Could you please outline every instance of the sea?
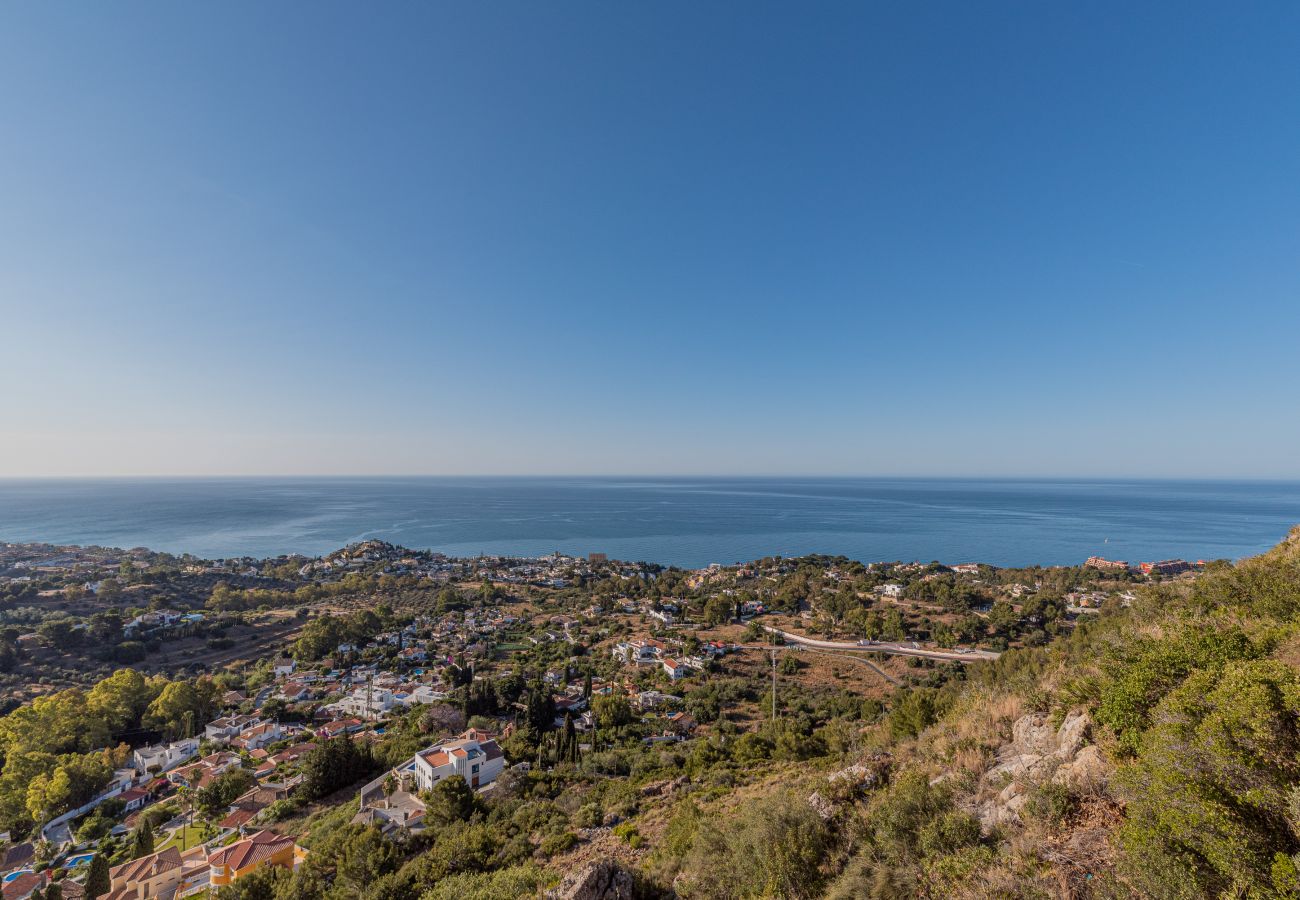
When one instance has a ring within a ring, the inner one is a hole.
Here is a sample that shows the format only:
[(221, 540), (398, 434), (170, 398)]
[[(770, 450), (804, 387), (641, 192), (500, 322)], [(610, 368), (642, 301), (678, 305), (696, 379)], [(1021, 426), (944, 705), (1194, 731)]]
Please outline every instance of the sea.
[(983, 562), (999, 566), (1077, 564), (1094, 554), (1127, 561), (1238, 558), (1268, 549), (1300, 521), (1300, 482), (1233, 481), (844, 478), (305, 477), (301, 478), (112, 479), (0, 479), (0, 541), (138, 547), (212, 558), (291, 554), (320, 555), (359, 540), (376, 539), (457, 556), (605, 553), (612, 558), (694, 568), (777, 555), (832, 554), (864, 561)]

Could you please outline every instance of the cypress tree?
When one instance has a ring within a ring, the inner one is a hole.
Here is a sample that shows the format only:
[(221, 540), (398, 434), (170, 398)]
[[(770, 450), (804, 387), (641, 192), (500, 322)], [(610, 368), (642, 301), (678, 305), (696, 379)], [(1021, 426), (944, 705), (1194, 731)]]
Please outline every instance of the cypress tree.
[(135, 831), (132, 849), (132, 858), (137, 859), (150, 854), (154, 852), (154, 838), (152, 830), (147, 820), (141, 822)]
[(111, 887), (110, 876), (110, 869), (106, 854), (98, 851), (92, 858), (85, 884), (85, 893), (88, 900), (94, 900), (108, 893)]
[(574, 721), (571, 712), (566, 712), (564, 721), (562, 749), (560, 754), (561, 758), (575, 764), (578, 762), (578, 743)]

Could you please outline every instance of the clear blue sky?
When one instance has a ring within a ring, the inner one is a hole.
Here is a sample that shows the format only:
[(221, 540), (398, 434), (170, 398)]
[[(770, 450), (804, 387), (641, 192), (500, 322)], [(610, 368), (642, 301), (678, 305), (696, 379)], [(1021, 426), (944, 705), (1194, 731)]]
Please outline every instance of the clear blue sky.
[(1300, 4), (1064, 3), (81, 3), (8, 3), (0, 16), (0, 474), (757, 473), (1300, 476)]

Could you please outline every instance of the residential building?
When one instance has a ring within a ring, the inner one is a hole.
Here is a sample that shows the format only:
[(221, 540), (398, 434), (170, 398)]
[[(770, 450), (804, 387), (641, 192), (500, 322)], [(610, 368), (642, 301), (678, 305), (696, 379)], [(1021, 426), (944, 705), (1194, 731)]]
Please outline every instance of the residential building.
[(1104, 571), (1127, 571), (1130, 567), (1126, 561), (1110, 560), (1097, 556), (1090, 556), (1085, 563), (1085, 566), (1095, 568)]
[(1140, 564), (1140, 569), (1143, 574), (1175, 575), (1195, 569), (1192, 564), (1180, 559), (1153, 562), (1144, 562)]
[(455, 739), (442, 742), (416, 754), (406, 762), (363, 787), (360, 797), (360, 809), (353, 823), (376, 824), (387, 834), (399, 829), (418, 831), (423, 828), (424, 804), (418, 797), (419, 792), (432, 789), (439, 782), (454, 775), (460, 775), (472, 788), (479, 789), (492, 784), (505, 768), (504, 756), (494, 737), (486, 732), (470, 729)]
[(262, 722), (245, 730), (237, 737), (231, 741), (231, 746), (236, 748), (250, 751), (264, 748), (282, 739), (286, 736), (280, 725), (276, 722)]
[(215, 743), (228, 743), (248, 729), (253, 727), (262, 721), (256, 716), (250, 715), (238, 715), (216, 719), (205, 726), (205, 734), (207, 739)]
[(208, 856), (210, 885), (214, 888), (225, 886), (267, 865), (273, 865), (294, 870), (305, 857), (306, 851), (299, 847), (291, 837), (283, 836), (270, 831), (261, 831), (214, 852)]
[(181, 854), (178, 848), (171, 846), (164, 850), (119, 865), (110, 870), (111, 892), (108, 896), (114, 900), (124, 900), (131, 898), (146, 900), (174, 895), (182, 880), (183, 870)]
[(391, 711), (395, 704), (393, 692), (385, 688), (369, 687), (360, 687), (337, 703), (338, 710), (345, 715), (371, 719), (383, 717)]
[(151, 772), (156, 773), (166, 772), (197, 756), (199, 749), (199, 740), (195, 737), (167, 744), (163, 744), (139, 748), (133, 752), (133, 760), (136, 770), (141, 773)]

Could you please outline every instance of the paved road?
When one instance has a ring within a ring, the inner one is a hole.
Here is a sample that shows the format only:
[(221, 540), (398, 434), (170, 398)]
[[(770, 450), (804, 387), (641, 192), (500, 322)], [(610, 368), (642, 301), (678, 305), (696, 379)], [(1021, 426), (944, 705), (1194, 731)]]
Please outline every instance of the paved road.
[(839, 642), (814, 639), (768, 626), (764, 626), (765, 630), (781, 635), (788, 643), (798, 644), (818, 649), (848, 651), (867, 651), (880, 652), (885, 654), (918, 657), (965, 663), (996, 659), (1001, 655), (997, 652), (981, 650), (973, 650), (967, 653), (944, 650), (930, 650), (923, 647), (915, 648), (909, 643), (893, 643), (879, 642), (866, 645), (861, 645), (855, 642)]

